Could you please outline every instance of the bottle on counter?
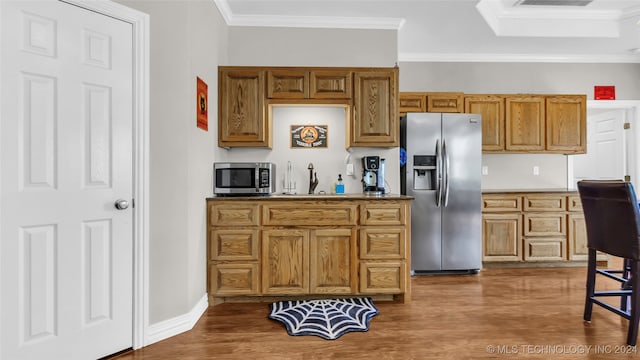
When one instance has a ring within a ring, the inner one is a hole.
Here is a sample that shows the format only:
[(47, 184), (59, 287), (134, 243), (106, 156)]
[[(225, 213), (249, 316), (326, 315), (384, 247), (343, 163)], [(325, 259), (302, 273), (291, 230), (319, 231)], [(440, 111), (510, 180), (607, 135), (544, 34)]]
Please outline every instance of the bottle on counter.
[(341, 176), (341, 174), (339, 174), (337, 184), (336, 182), (335, 189), (335, 193), (338, 194), (344, 194), (345, 189), (344, 186), (343, 180)]

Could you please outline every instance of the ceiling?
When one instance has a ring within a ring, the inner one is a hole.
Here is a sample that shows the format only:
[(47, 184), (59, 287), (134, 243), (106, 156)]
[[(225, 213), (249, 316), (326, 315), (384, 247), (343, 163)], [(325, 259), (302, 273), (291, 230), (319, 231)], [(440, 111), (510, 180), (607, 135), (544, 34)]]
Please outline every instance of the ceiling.
[(436, 61), (587, 62), (640, 63), (640, 0), (594, 0), (583, 6), (546, 5), (550, 2), (573, 3), (585, 0), (536, 0), (544, 5), (519, 5), (523, 0), (214, 0), (229, 26), (260, 26), (367, 29), (398, 29), (398, 61)]

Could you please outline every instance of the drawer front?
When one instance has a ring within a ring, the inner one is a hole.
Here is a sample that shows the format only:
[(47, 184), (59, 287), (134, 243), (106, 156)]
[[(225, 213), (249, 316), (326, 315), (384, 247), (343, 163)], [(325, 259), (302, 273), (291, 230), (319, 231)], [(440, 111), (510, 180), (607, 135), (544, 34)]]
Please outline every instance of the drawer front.
[(373, 261), (369, 262), (360, 262), (360, 292), (372, 294), (395, 294), (404, 293), (405, 289), (405, 261)]
[(333, 205), (327, 204), (319, 204), (311, 202), (297, 202), (294, 204), (286, 204), (282, 205), (276, 204), (271, 204), (263, 205), (263, 225), (274, 226), (293, 226), (316, 225), (355, 225), (357, 221), (357, 205), (337, 204)]
[(566, 260), (566, 238), (562, 237), (556, 237), (552, 238), (525, 238), (524, 243), (525, 252), (524, 256), (526, 261), (559, 261)]
[(564, 211), (566, 208), (566, 196), (546, 195), (524, 195), (524, 211)]
[(366, 203), (361, 206), (360, 221), (361, 225), (402, 225), (406, 223), (406, 204), (374, 204)]
[(524, 236), (566, 236), (566, 217), (565, 213), (559, 214), (528, 213), (524, 213)]
[(339, 99), (350, 99), (352, 92), (352, 73), (349, 71), (310, 71), (310, 98)]
[(494, 212), (517, 211), (521, 211), (522, 207), (522, 197), (515, 195), (482, 195), (482, 212)]
[(359, 244), (360, 253), (359, 257), (364, 260), (379, 259), (393, 259), (400, 260), (406, 258), (405, 239), (406, 241), (406, 229), (403, 227), (368, 227), (360, 229)]
[(213, 295), (223, 296), (246, 295), (253, 295), (258, 294), (259, 282), (258, 263), (247, 263), (245, 264), (213, 264), (209, 266), (209, 293)]
[(435, 94), (429, 93), (427, 96), (427, 112), (432, 112), (462, 113), (464, 109), (464, 97), (462, 93), (443, 93)]
[(308, 72), (301, 70), (289, 70), (277, 71), (267, 71), (267, 97), (271, 99), (277, 98), (292, 99), (303, 99), (308, 97)]
[(582, 212), (583, 210), (580, 197), (576, 195), (572, 195), (567, 197), (567, 210), (570, 211)]
[(259, 205), (246, 203), (228, 204), (218, 204), (215, 202), (209, 202), (209, 225), (214, 226), (255, 226), (259, 225)]
[(259, 256), (259, 231), (257, 228), (251, 229), (218, 229), (214, 228), (210, 233), (210, 256), (211, 260), (220, 261), (247, 261), (258, 260)]

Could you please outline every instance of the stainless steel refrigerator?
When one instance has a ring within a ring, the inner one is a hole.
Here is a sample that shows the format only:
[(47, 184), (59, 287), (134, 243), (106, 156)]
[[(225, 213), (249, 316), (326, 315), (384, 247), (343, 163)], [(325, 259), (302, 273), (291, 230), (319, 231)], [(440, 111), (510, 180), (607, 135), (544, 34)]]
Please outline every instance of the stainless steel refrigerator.
[(406, 163), (401, 168), (402, 192), (414, 197), (411, 210), (411, 266), (412, 274), (447, 272), (477, 273), (482, 265), (481, 181), (481, 116), (476, 114), (421, 113), (408, 113), (401, 121), (401, 144), (406, 153)]

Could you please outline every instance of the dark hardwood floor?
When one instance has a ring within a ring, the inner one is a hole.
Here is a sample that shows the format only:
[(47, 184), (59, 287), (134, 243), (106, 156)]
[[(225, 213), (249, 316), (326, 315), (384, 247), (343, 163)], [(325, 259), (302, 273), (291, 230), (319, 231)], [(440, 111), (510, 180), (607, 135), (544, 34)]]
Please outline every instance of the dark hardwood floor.
[[(412, 302), (406, 305), (382, 302), (375, 302), (381, 313), (371, 320), (370, 331), (349, 333), (334, 341), (329, 341), (313, 336), (289, 336), (282, 324), (267, 318), (269, 304), (226, 303), (208, 309), (193, 330), (138, 350), (119, 356), (117, 360), (210, 359), (467, 359), (493, 358), (498, 359), (639, 359), (640, 354), (625, 345), (628, 321), (599, 307), (595, 307), (591, 323), (585, 323), (582, 319), (585, 291), (586, 267), (573, 268), (484, 269), (479, 275), (444, 275), (411, 277), (413, 291)], [(599, 279), (600, 288), (616, 288), (615, 282)]]

